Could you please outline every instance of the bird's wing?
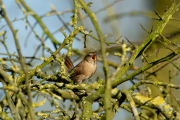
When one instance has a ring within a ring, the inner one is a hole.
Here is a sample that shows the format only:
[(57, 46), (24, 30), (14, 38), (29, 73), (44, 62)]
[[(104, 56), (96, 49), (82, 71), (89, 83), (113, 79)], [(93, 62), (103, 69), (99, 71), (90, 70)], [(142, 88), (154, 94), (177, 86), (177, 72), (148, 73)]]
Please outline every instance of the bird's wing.
[(82, 73), (83, 69), (82, 67), (78, 67), (76, 66), (73, 70), (72, 68), (72, 72), (73, 72), (71, 76), (72, 77), (77, 76), (75, 75), (80, 75)]
[(79, 84), (83, 83), (82, 82), (82, 78), (84, 78), (84, 74), (82, 74), (83, 70), (83, 68), (81, 67), (76, 66), (72, 71), (73, 72), (70, 77), (70, 79), (74, 81), (74, 83)]

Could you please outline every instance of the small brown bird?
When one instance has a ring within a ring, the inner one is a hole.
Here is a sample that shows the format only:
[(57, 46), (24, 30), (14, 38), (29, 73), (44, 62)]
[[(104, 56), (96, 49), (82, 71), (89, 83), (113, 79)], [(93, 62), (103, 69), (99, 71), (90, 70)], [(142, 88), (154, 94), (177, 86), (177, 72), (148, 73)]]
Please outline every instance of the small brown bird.
[(97, 68), (97, 64), (96, 57), (97, 57), (95, 52), (89, 52), (85, 57), (79, 64), (74, 67), (73, 63), (72, 62), (68, 56), (65, 57), (65, 65), (67, 66), (68, 70), (67, 70), (69, 74), (72, 70), (73, 71), (75, 72), (71, 75), (70, 79), (73, 80), (74, 83), (79, 84), (80, 84), (85, 80), (91, 77), (95, 72)]

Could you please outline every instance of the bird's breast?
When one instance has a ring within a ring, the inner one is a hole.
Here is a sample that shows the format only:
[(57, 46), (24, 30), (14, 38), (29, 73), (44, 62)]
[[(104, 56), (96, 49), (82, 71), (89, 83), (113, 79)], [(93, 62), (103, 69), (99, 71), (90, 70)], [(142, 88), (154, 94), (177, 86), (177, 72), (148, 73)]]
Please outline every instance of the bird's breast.
[(84, 64), (87, 64), (83, 67), (85, 67), (84, 71), (86, 78), (84, 79), (87, 79), (91, 77), (95, 71), (96, 71), (97, 67), (96, 63), (91, 63), (87, 62)]

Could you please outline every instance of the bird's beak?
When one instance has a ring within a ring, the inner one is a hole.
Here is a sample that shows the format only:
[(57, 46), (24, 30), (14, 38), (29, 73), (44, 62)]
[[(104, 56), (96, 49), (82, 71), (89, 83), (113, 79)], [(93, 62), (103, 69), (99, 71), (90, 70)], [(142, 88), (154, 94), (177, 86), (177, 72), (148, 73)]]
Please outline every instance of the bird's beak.
[(97, 62), (96, 61), (96, 55), (93, 55), (92, 57), (93, 61)]

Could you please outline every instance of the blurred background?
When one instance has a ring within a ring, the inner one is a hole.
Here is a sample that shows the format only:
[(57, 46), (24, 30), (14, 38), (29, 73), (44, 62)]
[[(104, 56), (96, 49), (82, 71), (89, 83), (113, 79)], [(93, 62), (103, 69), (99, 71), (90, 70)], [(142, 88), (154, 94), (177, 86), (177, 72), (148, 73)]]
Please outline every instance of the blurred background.
[[(99, 24), (104, 35), (107, 35), (106, 40), (109, 42), (114, 42), (118, 40), (120, 41), (125, 40), (126, 43), (125, 37), (131, 41), (138, 45), (140, 43), (150, 34), (143, 30), (140, 24), (149, 31), (155, 26), (158, 21), (151, 18), (158, 18), (154, 11), (157, 11), (159, 15), (163, 15), (166, 9), (172, 5), (173, 1), (171, 0), (83, 0), (87, 3), (92, 2), (90, 9), (94, 12), (97, 18)], [(62, 19), (67, 25), (72, 32), (74, 28), (69, 25), (69, 23), (73, 14), (72, 9), (73, 11), (74, 5), (73, 0), (24, 0), (29, 6), (37, 15), (42, 16), (42, 20), (51, 33), (55, 32), (57, 33), (53, 34), (56, 40), (62, 43), (64, 39), (64, 35), (60, 31), (61, 28), (66, 28), (56, 15), (51, 15), (49, 16), (45, 15), (53, 9), (54, 7), (57, 12), (62, 12), (65, 14), (60, 15)], [(42, 44), (31, 31), (30, 27), (26, 23), (23, 12), (20, 9), (15, 1), (16, 0), (3, 0), (7, 14), (9, 18), (13, 23), (14, 29), (18, 29), (17, 33), (21, 49), (23, 56), (28, 57), (34, 56), (37, 47)], [(73, 44), (73, 48), (83, 51), (86, 53), (89, 51), (96, 51), (100, 49), (99, 43), (93, 39), (87, 36), (87, 45), (84, 49), (84, 39), (82, 34), (78, 34), (77, 39), (74, 40)], [(13, 37), (11, 31), (7, 25), (5, 19), (0, 19), (0, 31), (6, 31), (6, 43), (10, 53), (18, 55), (16, 49)], [(162, 35), (168, 35), (178, 33), (180, 32), (180, 26), (179, 21), (171, 20), (163, 31)], [(169, 82), (169, 70), (172, 69), (172, 65), (165, 66), (165, 68), (158, 72), (158, 77), (165, 82)], [(132, 114), (124, 110), (120, 109), (119, 113), (117, 113), (113, 120), (128, 120), (133, 119)], [(39, 25), (35, 25), (36, 21), (31, 15), (27, 16), (29, 22), (34, 28), (35, 32), (42, 38), (46, 38), (40, 26)], [(83, 21), (84, 29), (87, 31), (92, 31), (92, 34), (97, 37), (97, 35), (93, 25), (92, 24), (90, 19), (87, 16)], [(91, 79), (93, 82), (97, 77), (104, 78), (102, 64), (98, 61), (98, 68), (95, 74)], [(110, 48), (108, 51), (110, 53), (108, 59), (116, 63), (120, 63), (119, 57), (113, 55), (113, 54)], [(172, 52), (161, 48), (159, 51), (158, 59)], [(54, 109), (48, 102), (43, 106), (38, 108), (37, 111), (41, 110), (45, 110)], [(118, 89), (127, 89), (132, 85), (129, 81), (119, 86), (118, 85)], [(44, 42), (54, 53), (55, 49), (49, 38)], [(6, 56), (1, 54), (7, 52), (1, 42), (0, 44), (0, 58)], [(152, 52), (160, 46), (155, 43), (145, 52)], [(143, 66), (141, 57), (135, 61), (135, 65), (140, 68)], [(75, 65), (84, 58), (77, 59), (79, 56), (72, 55), (71, 59), (76, 61), (74, 63)], [(38, 60), (33, 60), (31, 64), (34, 66), (38, 65), (44, 61)], [(153, 97), (159, 94), (157, 90), (154, 86), (152, 93)], [(36, 57), (38, 58), (42, 57), (42, 48), (37, 52)], [(180, 13), (178, 10), (173, 17), (180, 19)], [(156, 54), (152, 54), (152, 56), (148, 58), (149, 61), (153, 61)], [(4, 98), (4, 94), (3, 90), (0, 90), (0, 99)], [(178, 75), (174, 79), (174, 84), (179, 84), (178, 79)], [(98, 104), (94, 102), (93, 109), (94, 110), (98, 109)], [(67, 49), (62, 49), (59, 54), (67, 53)], [(49, 52), (45, 52), (44, 56), (48, 58), (51, 54)], [(171, 40), (177, 42), (180, 40), (176, 37)], [(66, 100), (66, 107), (68, 108), (70, 101)], [(82, 26), (82, 23), (79, 19), (78, 26)], [(114, 72), (114, 68), (110, 67), (110, 72)], [(42, 70), (47, 71), (50, 68), (46, 67)], [(54, 66), (54, 69), (59, 69), (59, 66)], [(175, 95), (177, 96), (177, 90), (174, 90)], [(64, 31), (69, 35), (69, 30)], [(120, 51), (122, 50), (117, 48), (115, 51)], [(83, 16), (87, 15), (82, 11)], [(180, 0), (176, 0), (177, 4)], [(52, 74), (50, 70), (48, 74)], [(0, 82), (0, 88), (2, 85)]]

